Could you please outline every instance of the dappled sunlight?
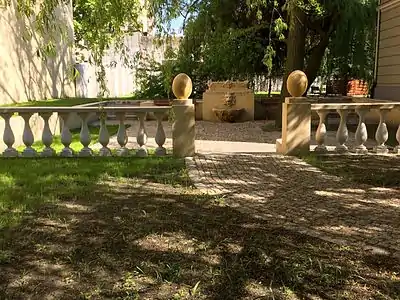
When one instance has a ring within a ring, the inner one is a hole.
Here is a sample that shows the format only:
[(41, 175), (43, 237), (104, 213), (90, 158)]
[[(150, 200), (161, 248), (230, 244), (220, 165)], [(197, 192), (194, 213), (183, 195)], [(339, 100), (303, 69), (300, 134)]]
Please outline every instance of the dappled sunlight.
[(315, 191), (314, 193), (319, 196), (328, 197), (337, 197), (343, 198), (350, 196), (347, 194), (342, 194), (337, 192), (329, 191)]
[[(369, 186), (362, 183), (358, 184), (344, 178), (330, 174), (297, 158), (266, 154), (225, 155), (213, 154), (196, 158), (197, 173), (202, 174), (202, 170), (207, 170), (207, 175), (201, 178), (202, 185), (198, 187), (203, 191), (229, 191), (223, 201), (224, 205), (272, 222), (274, 224), (288, 228), (298, 228), (299, 232), (316, 235), (322, 238), (340, 240), (350, 244), (364, 246), (379, 244), (391, 253), (400, 253), (400, 247), (396, 241), (400, 239), (400, 230), (397, 226), (400, 222), (400, 194), (399, 189), (394, 187), (386, 188)], [(192, 178), (197, 186), (197, 178), (191, 173)], [(334, 157), (338, 166), (341, 161)]]
[(352, 188), (348, 188), (344, 189), (339, 189), (338, 192), (348, 193), (353, 194), (365, 194), (366, 192), (366, 191), (362, 189)]
[[(323, 274), (336, 274), (328, 267), (333, 254), (338, 268), (347, 269), (346, 263), (357, 252), (334, 252), (332, 246), (294, 232), (271, 227), (271, 220), (278, 218), (285, 219), (287, 215), (271, 213), (269, 219), (263, 214), (243, 213), (210, 198), (165, 185), (163, 190), (156, 192), (151, 188), (159, 186), (154, 182), (146, 189), (133, 178), (129, 196), (121, 201), (119, 193), (126, 194), (124, 181), (122, 191), (116, 184), (113, 188), (107, 187), (106, 199), (97, 193), (99, 199), (93, 203), (79, 197), (73, 201), (65, 201), (64, 205), (54, 204), (36, 212), (35, 220), (46, 218), (50, 210), (57, 211), (51, 216), (58, 220), (63, 220), (68, 226), (60, 227), (55, 231), (41, 231), (46, 225), (42, 222), (27, 223), (21, 226), (24, 233), (20, 236), (16, 233), (12, 241), (14, 252), (11, 265), (5, 265), (7, 290), (14, 295), (27, 295), (35, 292), (44, 297), (55, 294), (59, 298), (79, 297), (116, 298), (122, 295), (139, 295), (144, 298), (171, 298), (174, 294), (189, 295), (197, 285), (197, 298), (202, 299), (231, 299), (235, 297), (246, 297), (250, 299), (270, 295), (292, 295), (301, 299), (304, 292), (309, 293), (318, 288), (335, 291), (339, 289), (345, 293), (349, 288), (333, 280), (325, 282), (316, 279)], [(26, 270), (23, 284), (13, 285), (22, 272), (20, 268)], [(311, 265), (308, 257), (319, 258), (319, 264)], [(346, 281), (349, 275), (337, 275), (341, 283)], [(362, 271), (361, 275), (369, 281), (369, 274)], [(363, 264), (356, 257), (353, 264)], [(25, 243), (20, 246), (20, 239), (25, 239)], [(382, 276), (382, 281), (389, 280), (387, 276)], [(24, 236), (32, 236), (28, 241)], [(68, 232), (67, 237), (62, 234)]]
[(162, 251), (166, 252), (169, 251), (178, 252), (186, 254), (192, 254), (196, 253), (198, 249), (204, 248), (206, 247), (205, 243), (200, 242), (195, 239), (185, 236), (185, 234), (181, 232), (165, 232), (161, 235), (149, 235), (141, 239), (133, 241), (133, 244), (138, 246), (144, 249), (152, 250), (157, 248), (157, 251)]
[(372, 187), (374, 188), (370, 188), (369, 191), (371, 191), (375, 193), (380, 194), (395, 193), (399, 191), (397, 190), (392, 188), (376, 187)]
[(74, 203), (59, 203), (56, 205), (63, 206), (68, 209), (75, 211), (86, 212), (92, 208), (90, 206)]
[[(227, 189), (227, 193), (215, 196), (206, 195), (191, 187), (180, 171), (183, 165), (168, 166), (172, 162), (162, 160), (147, 166), (148, 172), (136, 165), (148, 160), (123, 160), (115, 164), (94, 162), (73, 163), (74, 169), (64, 164), (51, 166), (54, 175), (52, 188), (39, 190), (42, 194), (39, 202), (50, 198), (62, 200), (42, 203), (40, 207), (28, 207), (32, 212), (17, 225), (5, 231), (7, 236), (0, 246), (0, 275), (4, 279), (0, 284), (0, 295), (10, 295), (17, 299), (39, 294), (42, 298), (75, 299), (83, 298), (112, 299), (138, 296), (142, 299), (186, 299), (255, 299), (259, 297), (274, 297), (278, 299), (303, 299), (311, 295), (322, 298), (352, 293), (356, 299), (360, 292), (354, 286), (367, 286), (369, 299), (382, 294), (394, 298), (399, 294), (394, 283), (399, 280), (400, 267), (390, 260), (393, 249), (399, 249), (396, 209), (384, 207), (385, 195), (346, 183), (341, 180), (310, 180), (310, 172), (303, 172), (301, 164), (293, 165), (290, 158), (261, 155), (246, 155), (235, 157), (215, 157), (212, 161), (202, 160), (214, 181), (210, 182), (210, 176), (203, 176), (204, 188)], [(37, 181), (45, 184), (50, 166), (44, 165), (40, 172), (30, 176), (15, 172), (13, 176), (17, 182), (21, 182), (26, 194), (41, 196), (34, 187)], [(366, 256), (381, 252), (365, 252), (358, 239), (369, 241), (375, 245), (391, 249), (379, 265), (372, 265)], [(61, 189), (62, 180), (57, 178), (68, 178), (72, 190)], [(361, 201), (370, 195), (382, 202), (365, 203)], [(252, 167), (253, 176), (242, 176), (241, 170)], [(67, 170), (82, 170), (82, 174), (74, 171), (77, 177), (73, 180)], [(331, 241), (345, 240), (344, 246), (332, 245)], [(319, 196), (314, 191), (328, 192)]]
[(209, 254), (205, 255), (200, 255), (201, 259), (203, 262), (203, 263), (212, 267), (216, 267), (222, 263), (222, 255), (212, 254)]

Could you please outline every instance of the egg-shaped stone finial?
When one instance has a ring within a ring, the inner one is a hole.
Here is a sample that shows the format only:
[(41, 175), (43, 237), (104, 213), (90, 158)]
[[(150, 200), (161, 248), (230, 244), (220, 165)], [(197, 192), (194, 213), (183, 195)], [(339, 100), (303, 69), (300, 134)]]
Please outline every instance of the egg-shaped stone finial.
[(307, 89), (308, 85), (308, 80), (306, 75), (303, 71), (299, 70), (295, 70), (288, 76), (287, 83), (287, 87), (289, 94), (293, 97), (299, 97), (303, 96)]
[(174, 79), (172, 85), (172, 90), (176, 98), (180, 100), (188, 100), (192, 92), (192, 81), (190, 77), (186, 74), (184, 73), (179, 73)]

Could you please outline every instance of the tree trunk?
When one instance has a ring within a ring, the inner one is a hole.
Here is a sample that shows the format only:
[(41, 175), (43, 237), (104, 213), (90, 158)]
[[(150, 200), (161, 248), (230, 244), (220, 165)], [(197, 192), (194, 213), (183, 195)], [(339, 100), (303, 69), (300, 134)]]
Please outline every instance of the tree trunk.
[(329, 36), (330, 35), (326, 34), (321, 39), (318, 45), (312, 50), (307, 62), (305, 72), (306, 76), (307, 74), (308, 82), (308, 87), (306, 93), (307, 93), (312, 84), (316, 78), (322, 62), (323, 56), (324, 58), (325, 51), (328, 46), (329, 42)]
[(269, 76), (268, 85), (268, 97), (271, 97), (272, 81), (272, 78), (270, 77)]
[[(286, 63), (285, 74), (281, 91), (282, 103), (284, 100), (284, 98), (289, 96), (286, 84), (287, 79), (290, 73), (295, 70), (303, 70), (304, 66), (305, 49), (306, 27), (306, 17), (303, 11), (297, 5), (293, 4), (290, 6), (289, 17), (289, 30), (287, 42), (287, 48)], [(281, 128), (282, 124), (282, 105), (279, 106), (278, 114), (276, 117), (276, 122), (275, 124), (277, 128)]]

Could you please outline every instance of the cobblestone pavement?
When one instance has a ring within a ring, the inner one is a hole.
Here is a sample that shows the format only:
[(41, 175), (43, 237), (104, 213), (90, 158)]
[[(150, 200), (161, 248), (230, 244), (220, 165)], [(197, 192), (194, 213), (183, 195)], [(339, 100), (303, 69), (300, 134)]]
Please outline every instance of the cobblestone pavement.
[(325, 173), (296, 158), (264, 153), (265, 154), (217, 154), (199, 155), (193, 158), (186, 159), (189, 170), (189, 174), (195, 185), (202, 192), (215, 195), (217, 202), (269, 221), (271, 224), (290, 228), (337, 243), (362, 245), (371, 250), (380, 253), (390, 253), (396, 256), (400, 254), (400, 189), (386, 189), (350, 183), (343, 179)]
[[(386, 251), (400, 255), (400, 189), (380, 189), (365, 185), (359, 185), (325, 173), (296, 158), (275, 155), (275, 140), (281, 136), (279, 131), (266, 132), (261, 129), (265, 121), (233, 124), (204, 122), (196, 122), (196, 157), (187, 160), (189, 174), (196, 187), (205, 193), (214, 194), (224, 205), (228, 205), (270, 221), (272, 225), (282, 226), (338, 243), (361, 244), (375, 251)], [(154, 138), (156, 131), (156, 121), (147, 121), (145, 126), (149, 137), (147, 147), (157, 147)], [(133, 149), (137, 148), (136, 137), (139, 122), (133, 122), (128, 130), (129, 141), (127, 147)], [(164, 128), (167, 138), (164, 146), (170, 151), (172, 147), (171, 132), (171, 124), (164, 121)], [(328, 144), (332, 150), (335, 143), (335, 132), (328, 132)], [(110, 139), (110, 148), (119, 148), (116, 137)], [(354, 144), (354, 134), (349, 133), (349, 145)], [(376, 143), (370, 139), (366, 144), (370, 148)]]

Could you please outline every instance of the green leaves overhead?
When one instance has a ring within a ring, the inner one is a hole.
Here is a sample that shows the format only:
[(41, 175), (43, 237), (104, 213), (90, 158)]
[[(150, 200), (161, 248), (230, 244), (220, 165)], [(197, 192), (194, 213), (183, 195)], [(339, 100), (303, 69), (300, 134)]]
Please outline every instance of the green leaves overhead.
[[(124, 57), (125, 62), (133, 67), (132, 58), (123, 43), (125, 35), (142, 30), (142, 16), (148, 15), (153, 18), (155, 27), (160, 35), (165, 35), (169, 31), (172, 19), (183, 18), (185, 33), (174, 67), (195, 77), (199, 80), (250, 79), (254, 76), (260, 74), (280, 76), (284, 68), (288, 44), (289, 19), (295, 8), (304, 16), (305, 39), (303, 43), (305, 56), (301, 64), (314, 76), (318, 73), (327, 76), (335, 75), (371, 79), (373, 66), (376, 10), (377, 0), (147, 0), (73, 0), (75, 49), (90, 51), (93, 64), (99, 65), (98, 80), (104, 80), (104, 67), (101, 59), (111, 46)], [(43, 55), (54, 55), (54, 41), (61, 36), (63, 24), (54, 22), (54, 10), (62, 3), (70, 5), (68, 1), (58, 0), (17, 0), (17, 9), (21, 15), (35, 19), (35, 30), (41, 34), (47, 44), (43, 46)]]

